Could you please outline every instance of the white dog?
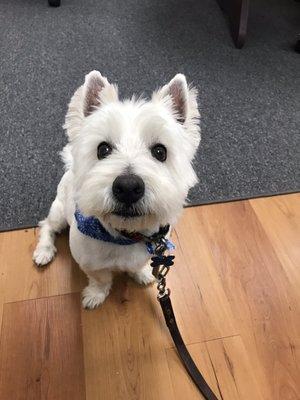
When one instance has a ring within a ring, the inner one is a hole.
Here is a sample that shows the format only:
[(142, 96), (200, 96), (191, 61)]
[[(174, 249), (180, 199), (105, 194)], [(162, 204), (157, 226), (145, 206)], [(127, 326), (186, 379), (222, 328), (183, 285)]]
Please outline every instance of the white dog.
[(53, 259), (56, 251), (54, 243), (55, 234), (70, 225), (70, 246), (72, 255), (89, 279), (89, 285), (84, 289), (82, 303), (85, 308), (95, 308), (105, 300), (111, 287), (113, 270), (126, 271), (140, 283), (147, 284), (154, 281), (148, 261), (151, 256), (144, 241), (134, 239), (134, 231), (147, 236), (159, 231), (160, 227), (169, 224), (173, 225), (180, 215), (189, 189), (196, 183), (197, 179), (191, 164), (200, 140), (199, 115), (195, 89), (189, 88), (184, 75), (178, 74), (166, 85), (154, 93), (149, 101), (133, 98), (129, 100), (119, 101), (117, 87), (111, 84), (97, 71), (92, 71), (86, 76), (84, 85), (79, 88), (72, 97), (66, 118), (65, 126), (69, 142), (61, 154), (66, 166), (66, 171), (58, 185), (57, 194), (47, 218), (40, 222), (40, 236), (33, 258), (36, 264), (40, 266), (47, 264)]

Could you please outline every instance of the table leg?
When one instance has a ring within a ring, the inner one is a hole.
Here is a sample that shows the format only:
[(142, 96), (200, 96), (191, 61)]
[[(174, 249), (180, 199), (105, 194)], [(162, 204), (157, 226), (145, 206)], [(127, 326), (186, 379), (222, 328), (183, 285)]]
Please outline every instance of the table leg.
[(249, 5), (250, 0), (217, 0), (222, 10), (228, 15), (230, 24), (231, 32), (236, 48), (242, 48), (245, 42), (247, 30), (248, 13)]

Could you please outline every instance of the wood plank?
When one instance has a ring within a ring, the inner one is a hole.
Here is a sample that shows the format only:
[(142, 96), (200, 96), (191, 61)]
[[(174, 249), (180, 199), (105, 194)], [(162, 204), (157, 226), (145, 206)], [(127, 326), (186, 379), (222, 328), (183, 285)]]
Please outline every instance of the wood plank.
[(278, 258), (281, 262), (283, 268), (288, 278), (289, 284), (296, 289), (299, 294), (300, 280), (299, 268), (300, 266), (300, 194), (293, 194), (284, 196), (275, 196), (271, 201), (267, 198), (263, 198), (249, 201), (269, 239)]
[(205, 234), (194, 214), (196, 209), (191, 208), (185, 210), (183, 217), (179, 222), (172, 235), (172, 239), (176, 245), (176, 256), (175, 263), (168, 276), (168, 284), (172, 292), (172, 300), (178, 324), (184, 338), (187, 343), (193, 343), (225, 336), (231, 336), (239, 333), (238, 327), (235, 323), (232, 313), (231, 307), (224, 291), (222, 282), (214, 264), (214, 260), (210, 250), (204, 238)]
[(300, 318), (299, 314), (290, 315), (290, 286), (281, 264), (267, 236), (249, 203), (245, 201), (203, 207), (193, 210), (194, 224), (205, 239), (206, 247), (211, 250), (214, 261), (215, 268), (221, 278), (226, 297), (230, 304), (235, 319), (238, 323), (242, 337), (248, 352), (251, 356), (251, 363), (256, 372), (257, 380), (262, 391), (264, 399), (281, 400), (285, 398), (296, 399), (300, 398), (300, 376), (295, 355), (299, 346), (295, 339), (298, 324)]
[(109, 297), (100, 309), (92, 311), (83, 310), (82, 314), (87, 400), (112, 400), (116, 399), (137, 400), (156, 400), (173, 399), (174, 395), (164, 345), (164, 340), (163, 336), (167, 334), (167, 329), (160, 324), (161, 319), (159, 305), (151, 288), (141, 288), (124, 276), (116, 280)]
[[(234, 336), (226, 338), (213, 340), (204, 343), (200, 343), (187, 346), (194, 360), (205, 378), (210, 385), (217, 396), (223, 400), (264, 400), (255, 376), (255, 371), (252, 367), (250, 361), (247, 351), (240, 336)], [(190, 400), (199, 399), (199, 393), (194, 384), (187, 374), (177, 354), (175, 349), (167, 349), (167, 354), (169, 365), (175, 396), (174, 400), (185, 398)]]
[(42, 399), (57, 400), (67, 399), (78, 400), (85, 400), (85, 388), (82, 341), (80, 311), (80, 302), (79, 295), (66, 295), (5, 304), (1, 337), (0, 362), (0, 399), (6, 399), (23, 400), (27, 399), (38, 400)]
[(68, 233), (58, 236), (56, 244), (58, 250), (57, 255), (53, 262), (45, 269), (37, 269), (32, 260), (32, 255), (37, 239), (37, 233), (36, 229), (29, 229), (2, 233), (0, 233), (0, 244), (1, 248), (0, 257), (1, 272), (0, 287), (0, 291), (3, 297), (3, 302), (9, 302), (62, 294), (80, 291), (84, 287), (86, 280), (85, 276), (78, 267), (71, 257), (68, 245)]
[[(174, 400), (180, 400), (184, 399), (191, 400), (199, 400), (203, 396), (200, 396), (199, 392), (192, 380), (187, 373), (179, 358), (177, 351), (173, 348), (168, 348), (166, 351), (170, 373), (174, 390)], [(218, 384), (212, 363), (205, 343), (195, 343), (197, 344), (188, 345), (187, 347), (198, 368), (216, 395), (221, 399), (221, 396), (219, 391)]]
[(264, 400), (259, 385), (256, 380), (256, 374), (251, 363), (251, 358), (248, 356), (247, 351), (240, 336), (236, 336), (217, 340), (213, 340), (206, 343), (208, 351), (221, 392), (221, 398), (224, 400)]
[[(282, 269), (281, 274), (276, 276), (274, 283), (280, 288), (283, 284), (287, 290), (287, 296), (288, 308), (286, 315), (289, 321), (290, 350), (294, 356), (299, 372), (300, 370), (300, 290), (299, 292), (300, 283), (300, 194), (291, 194), (293, 195), (277, 196), (271, 200), (265, 198), (249, 201), (269, 239), (276, 254), (281, 263)], [(281, 276), (285, 276), (286, 280), (282, 282)]]

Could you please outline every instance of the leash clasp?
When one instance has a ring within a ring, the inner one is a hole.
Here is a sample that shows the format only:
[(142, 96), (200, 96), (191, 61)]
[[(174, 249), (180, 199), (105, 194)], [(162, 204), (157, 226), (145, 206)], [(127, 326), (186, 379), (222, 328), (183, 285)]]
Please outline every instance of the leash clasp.
[(166, 237), (170, 228), (170, 224), (165, 226), (161, 226), (158, 232), (149, 237), (145, 237), (145, 242), (147, 246), (148, 252), (153, 255), (151, 259), (152, 274), (157, 279), (158, 300), (165, 296), (170, 294), (170, 290), (166, 288), (166, 276), (168, 273), (170, 268), (174, 263), (174, 256), (169, 254), (170, 255), (164, 255), (166, 251), (170, 251), (175, 248), (174, 244)]
[(158, 293), (157, 298), (159, 299), (165, 296), (170, 294), (170, 289), (166, 288), (166, 276), (168, 273), (170, 269), (170, 266), (167, 266), (163, 265), (159, 270), (158, 268), (156, 279), (157, 277), (157, 287)]
[(164, 255), (165, 251), (168, 250), (168, 241), (164, 238), (160, 238), (155, 244), (154, 255), (151, 259), (152, 274), (154, 275), (157, 280), (157, 286), (158, 294), (157, 296), (158, 300), (165, 296), (170, 295), (170, 291), (166, 286), (166, 276), (169, 272), (170, 268), (174, 263), (174, 255)]
[(170, 295), (170, 289), (168, 288), (166, 288), (166, 276), (169, 271), (170, 267), (163, 267), (162, 270), (164, 271), (158, 273), (157, 282), (157, 287), (158, 293), (157, 298), (158, 300), (167, 295)]

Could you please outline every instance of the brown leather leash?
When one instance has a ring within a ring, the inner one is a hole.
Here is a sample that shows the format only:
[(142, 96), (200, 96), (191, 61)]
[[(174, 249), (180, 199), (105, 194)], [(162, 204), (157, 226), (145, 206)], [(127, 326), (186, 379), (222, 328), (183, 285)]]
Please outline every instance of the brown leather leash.
[(175, 317), (172, 306), (171, 300), (168, 293), (159, 299), (159, 300), (165, 319), (167, 325), (182, 362), (187, 371), (197, 387), (203, 396), (207, 400), (218, 400), (218, 399), (209, 386), (205, 380), (205, 379), (195, 364), (183, 340), (177, 325)]
[(125, 237), (139, 241), (142, 240), (146, 243), (149, 253), (153, 254), (151, 261), (152, 273), (157, 280), (158, 298), (168, 327), (173, 340), (183, 364), (189, 374), (200, 392), (204, 397), (205, 400), (218, 400), (218, 399), (209, 386), (200, 372), (193, 360), (183, 340), (177, 325), (176, 320), (172, 306), (170, 296), (170, 290), (166, 288), (166, 276), (170, 268), (174, 263), (173, 261), (175, 257), (172, 255), (165, 255), (166, 251), (174, 249), (175, 247), (166, 237), (170, 229), (170, 225), (161, 226), (158, 232), (149, 237), (145, 236), (140, 233), (129, 233), (125, 231), (119, 232)]
[(176, 321), (170, 297), (170, 290), (166, 286), (166, 276), (173, 263), (174, 256), (170, 255), (165, 257), (164, 253), (167, 249), (167, 240), (162, 236), (155, 244), (154, 255), (151, 259), (152, 273), (156, 277), (157, 281), (158, 296), (157, 297), (162, 309), (167, 326), (182, 362), (187, 371), (205, 400), (218, 400), (194, 362), (183, 340)]

